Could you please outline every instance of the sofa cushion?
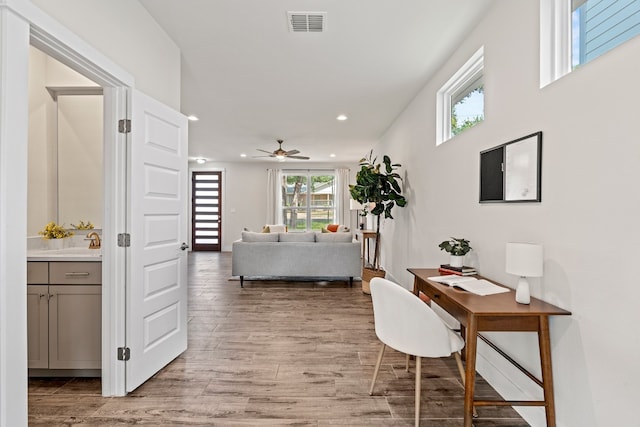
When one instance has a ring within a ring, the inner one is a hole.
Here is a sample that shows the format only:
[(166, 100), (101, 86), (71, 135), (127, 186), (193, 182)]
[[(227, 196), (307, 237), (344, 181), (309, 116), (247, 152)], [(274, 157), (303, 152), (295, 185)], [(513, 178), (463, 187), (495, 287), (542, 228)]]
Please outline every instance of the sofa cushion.
[(352, 237), (351, 233), (316, 233), (316, 242), (321, 242), (344, 243), (348, 243), (352, 242)]
[(262, 232), (263, 233), (283, 233), (288, 231), (286, 226), (281, 224), (277, 225), (272, 225), (268, 224), (263, 227)]
[(246, 231), (242, 231), (242, 241), (247, 242), (278, 242), (279, 237), (279, 233), (262, 233)]
[(315, 242), (315, 232), (292, 232), (290, 233), (279, 233), (279, 242)]
[(337, 224), (329, 224), (321, 230), (323, 233), (332, 232), (350, 232), (350, 228), (345, 225)]

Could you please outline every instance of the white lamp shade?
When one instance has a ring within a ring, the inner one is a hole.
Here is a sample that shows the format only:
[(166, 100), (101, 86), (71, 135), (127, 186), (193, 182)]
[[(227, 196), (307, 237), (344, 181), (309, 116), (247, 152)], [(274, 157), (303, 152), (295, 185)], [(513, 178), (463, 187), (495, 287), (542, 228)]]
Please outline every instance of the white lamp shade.
[(543, 249), (542, 245), (529, 243), (506, 243), (506, 272), (512, 274), (524, 277), (541, 277), (543, 274)]
[(361, 210), (363, 209), (363, 205), (357, 201), (353, 199), (350, 199), (350, 210)]

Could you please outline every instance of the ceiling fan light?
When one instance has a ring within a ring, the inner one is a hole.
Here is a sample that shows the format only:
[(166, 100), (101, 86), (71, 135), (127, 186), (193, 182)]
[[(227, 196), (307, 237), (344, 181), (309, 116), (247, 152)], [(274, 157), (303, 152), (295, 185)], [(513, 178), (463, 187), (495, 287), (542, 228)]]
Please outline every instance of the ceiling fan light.
[(285, 158), (285, 156), (280, 154), (276, 155), (275, 157), (280, 160), (284, 160)]

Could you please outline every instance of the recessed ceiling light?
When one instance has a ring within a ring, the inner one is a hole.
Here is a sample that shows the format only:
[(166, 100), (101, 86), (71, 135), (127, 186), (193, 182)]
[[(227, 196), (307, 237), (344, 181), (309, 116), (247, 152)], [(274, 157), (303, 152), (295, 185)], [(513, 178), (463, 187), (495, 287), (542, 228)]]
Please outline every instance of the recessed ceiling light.
[(246, 156), (247, 158), (247, 154), (243, 153), (241, 153), (240, 156), (241, 157), (245, 158)]
[(338, 116), (335, 118), (339, 121), (344, 121), (348, 119), (348, 117), (346, 115), (342, 114)]
[(330, 157), (335, 158), (336, 156), (336, 154), (332, 153), (331, 152)]
[(196, 161), (198, 164), (204, 164), (206, 161), (206, 159), (202, 158), (197, 158)]
[(196, 116), (194, 115), (190, 115), (186, 118), (188, 118), (188, 120), (193, 121), (197, 121), (200, 119)]

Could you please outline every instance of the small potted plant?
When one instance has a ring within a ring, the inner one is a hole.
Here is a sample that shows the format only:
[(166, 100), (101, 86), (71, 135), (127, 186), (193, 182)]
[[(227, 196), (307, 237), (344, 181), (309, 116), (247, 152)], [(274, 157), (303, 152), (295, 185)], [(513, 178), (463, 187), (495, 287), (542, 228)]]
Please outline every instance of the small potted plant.
[(44, 229), (38, 233), (43, 236), (44, 241), (46, 242), (49, 249), (62, 249), (64, 246), (64, 239), (72, 236), (75, 234), (71, 231), (65, 229), (63, 225), (59, 225), (52, 221), (47, 224)]
[(439, 248), (447, 252), (451, 255), (450, 260), (450, 265), (454, 267), (462, 267), (464, 257), (472, 248), (469, 241), (463, 238), (459, 238), (451, 237), (450, 240), (446, 240), (439, 244)]

